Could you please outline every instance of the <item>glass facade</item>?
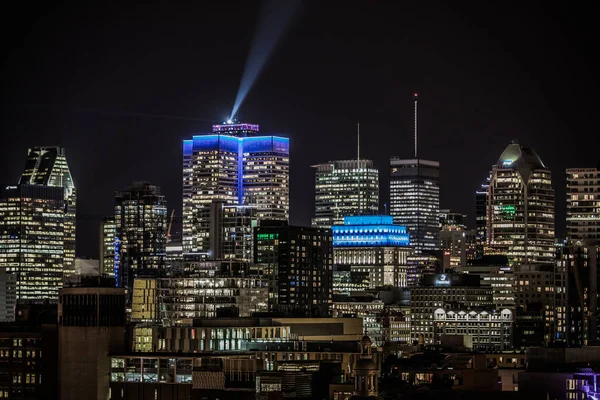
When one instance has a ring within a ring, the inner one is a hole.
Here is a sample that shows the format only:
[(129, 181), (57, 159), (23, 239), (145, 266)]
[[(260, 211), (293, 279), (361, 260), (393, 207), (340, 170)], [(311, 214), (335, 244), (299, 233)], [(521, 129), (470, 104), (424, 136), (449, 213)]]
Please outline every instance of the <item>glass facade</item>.
[(207, 210), (214, 200), (222, 200), (226, 205), (249, 206), (255, 207), (255, 215), (258, 220), (265, 219), (287, 220), (289, 216), (289, 139), (276, 136), (258, 136), (258, 125), (244, 124), (213, 125), (213, 134), (193, 136), (192, 140), (184, 140), (183, 145), (183, 246), (185, 252), (209, 251), (210, 247), (210, 222)]
[(76, 237), (76, 189), (67, 162), (64, 148), (56, 147), (35, 147), (29, 149), (26, 164), (24, 170), (20, 179), (19, 184), (41, 185), (47, 186), (64, 188), (64, 206), (65, 210), (64, 225), (64, 245), (63, 270), (65, 275), (71, 275), (75, 273), (75, 265), (74, 261), (75, 257)]
[(0, 268), (5, 268), (8, 273), (16, 274), (16, 289), (17, 301), (21, 303), (40, 303), (48, 300), (58, 302), (58, 292), (63, 282), (63, 263), (65, 248), (65, 209), (63, 188), (37, 185), (19, 185), (0, 188)]
[(123, 191), (117, 192), (115, 199), (115, 220), (116, 228), (115, 251), (115, 276), (118, 287), (126, 288), (131, 296), (134, 278), (139, 275), (148, 274), (158, 274), (164, 267), (166, 250), (167, 212), (166, 200), (160, 193), (160, 189), (146, 182), (134, 182), (131, 187)]
[(269, 280), (269, 304), (271, 309), (325, 316), (329, 314), (329, 305), (332, 301), (332, 267), (333, 261), (331, 232), (329, 229), (289, 226), (283, 222), (281, 226), (260, 226), (255, 229), (255, 262), (262, 267)]
[(435, 161), (430, 161), (419, 159), (405, 159), (391, 158), (390, 163), (390, 213), (394, 218), (396, 224), (406, 226), (410, 237), (411, 243), (414, 247), (416, 252), (420, 252), (424, 250), (439, 250), (439, 233), (440, 229), (439, 212), (439, 163)]
[(480, 188), (475, 192), (476, 208), (476, 258), (480, 259), (484, 255), (487, 244), (487, 208), (490, 178), (488, 177), (484, 183), (482, 183)]
[(367, 215), (377, 214), (379, 210), (379, 171), (373, 167), (373, 162), (369, 160), (343, 160), (339, 161), (333, 161), (315, 166), (316, 170), (315, 181), (315, 213), (311, 224), (316, 227), (328, 228), (334, 225), (342, 225), (345, 216), (362, 214)]
[(115, 264), (116, 228), (114, 217), (105, 217), (100, 226), (100, 270), (101, 274), (105, 274), (114, 277)]
[(488, 243), (492, 251), (507, 255), (512, 264), (519, 263), (553, 263), (555, 258), (554, 203), (555, 199), (550, 170), (546, 168), (537, 154), (533, 150), (512, 142), (505, 150), (492, 168), (489, 189), (487, 211), (487, 221)]
[(195, 318), (217, 318), (220, 308), (236, 309), (236, 315), (240, 317), (249, 317), (255, 312), (262, 312), (267, 311), (267, 301), (268, 293), (266, 280), (258, 277), (227, 276), (223, 274), (216, 273), (211, 275), (208, 270), (206, 274), (201, 274), (196, 277), (158, 279), (158, 288), (162, 319), (166, 320), (175, 325), (182, 324), (190, 324)]

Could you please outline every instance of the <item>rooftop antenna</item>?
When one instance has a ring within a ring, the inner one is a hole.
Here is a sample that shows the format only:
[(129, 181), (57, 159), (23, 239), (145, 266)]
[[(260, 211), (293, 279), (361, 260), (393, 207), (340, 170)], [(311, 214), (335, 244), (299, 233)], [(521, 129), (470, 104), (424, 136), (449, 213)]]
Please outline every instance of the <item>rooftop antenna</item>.
[(361, 192), (360, 185), (360, 125), (358, 121), (357, 123), (357, 168), (359, 173), (357, 174), (357, 178), (358, 206), (358, 215), (361, 215), (361, 201), (360, 190)]
[(417, 142), (418, 144), (417, 137), (417, 121), (418, 93), (415, 92), (413, 97), (414, 103), (414, 156), (416, 160), (417, 158)]

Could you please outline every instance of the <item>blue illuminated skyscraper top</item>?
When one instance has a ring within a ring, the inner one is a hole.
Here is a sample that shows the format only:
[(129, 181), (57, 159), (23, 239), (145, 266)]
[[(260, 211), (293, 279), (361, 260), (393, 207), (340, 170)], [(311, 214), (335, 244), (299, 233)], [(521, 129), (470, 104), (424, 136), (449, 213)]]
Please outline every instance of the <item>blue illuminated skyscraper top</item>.
[(211, 134), (194, 135), (190, 140), (183, 140), (183, 245), (186, 252), (208, 251), (210, 247), (210, 204), (215, 200), (222, 200), (224, 204), (245, 207), (253, 207), (256, 220), (270, 219), (289, 220), (289, 138), (271, 135), (265, 136), (260, 135), (258, 125), (233, 121), (228, 121), (222, 124), (213, 125)]

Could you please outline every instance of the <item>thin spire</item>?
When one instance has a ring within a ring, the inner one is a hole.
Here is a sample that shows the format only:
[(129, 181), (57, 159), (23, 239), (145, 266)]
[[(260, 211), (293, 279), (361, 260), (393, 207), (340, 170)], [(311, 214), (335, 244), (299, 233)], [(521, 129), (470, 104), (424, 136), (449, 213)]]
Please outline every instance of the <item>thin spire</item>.
[(417, 109), (418, 97), (418, 93), (415, 92), (413, 97), (414, 101), (414, 155), (415, 159), (418, 158), (417, 146), (418, 142), (417, 129)]
[(357, 123), (357, 168), (358, 172), (357, 177), (357, 182), (358, 204), (358, 215), (361, 215), (361, 200), (360, 191), (361, 193), (360, 184), (360, 125), (358, 121)]

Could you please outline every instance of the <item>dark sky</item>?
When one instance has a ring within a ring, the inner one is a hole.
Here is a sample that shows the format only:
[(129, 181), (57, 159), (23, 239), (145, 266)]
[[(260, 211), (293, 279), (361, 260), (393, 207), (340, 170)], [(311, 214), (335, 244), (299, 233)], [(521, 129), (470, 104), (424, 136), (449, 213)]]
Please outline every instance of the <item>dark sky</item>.
[[(291, 141), (291, 220), (297, 224), (309, 224), (313, 208), (313, 172), (309, 165), (333, 159), (356, 157), (356, 121), (361, 123), (361, 155), (372, 159), (380, 169), (382, 204), (387, 201), (388, 164), (389, 156), (412, 156), (412, 91), (420, 92), (419, 114), (420, 156), (441, 162), (441, 206), (474, 215), (474, 192), (511, 139), (534, 148), (553, 173), (557, 199), (557, 226), (560, 233), (564, 227), (564, 169), (597, 165), (599, 154), (597, 63), (593, 59), (597, 50), (595, 13), (582, 4), (560, 3), (560, 8), (474, 2), (458, 5), (424, 2), (368, 1), (306, 1), (241, 108), (240, 119), (260, 124), (263, 133), (289, 134)], [(29, 145), (59, 145), (67, 148), (68, 161), (79, 192), (78, 255), (97, 257), (99, 215), (112, 213), (113, 192), (137, 180), (148, 180), (162, 187), (170, 208), (181, 210), (181, 141), (196, 132), (208, 132), (212, 123), (227, 118), (235, 98), (258, 16), (259, 2), (224, 2), (177, 5), (133, 5), (128, 2), (109, 2), (41, 7), (22, 2), (22, 8), (5, 13), (2, 31), (2, 155), (0, 182), (15, 183), (23, 167)], [(167, 115), (197, 118), (193, 120), (152, 117), (148, 115)]]

